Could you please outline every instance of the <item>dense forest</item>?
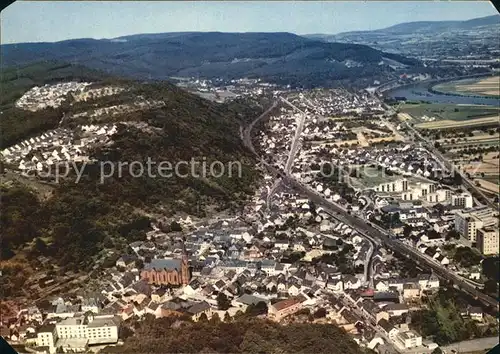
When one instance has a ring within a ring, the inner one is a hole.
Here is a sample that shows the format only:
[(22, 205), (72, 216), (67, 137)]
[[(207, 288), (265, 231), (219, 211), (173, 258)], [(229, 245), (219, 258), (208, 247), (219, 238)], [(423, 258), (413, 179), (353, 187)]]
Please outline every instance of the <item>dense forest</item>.
[(170, 318), (162, 318), (143, 323), (133, 336), (128, 338), (123, 346), (104, 348), (103, 354), (120, 353), (225, 353), (264, 353), (268, 354), (301, 353), (352, 354), (363, 353), (362, 349), (342, 330), (334, 325), (322, 324), (297, 324), (281, 325), (265, 320), (253, 318), (245, 318), (226, 323), (217, 320), (201, 321), (196, 323), (176, 321)]
[[(394, 70), (388, 65), (377, 65), (386, 57), (409, 66), (406, 71), (414, 67), (425, 70), (419, 61), (396, 54), (386, 53), (364, 45), (345, 43), (328, 43), (309, 39), (290, 33), (230, 33), (208, 32), (206, 33), (169, 33), (134, 35), (125, 37), (123, 41), (80, 39), (51, 43), (26, 43), (2, 46), (2, 58), (5, 66), (31, 63), (38, 58), (46, 60), (65, 60), (69, 58), (90, 68), (98, 68), (117, 75), (140, 79), (155, 79), (164, 80), (173, 76), (188, 77), (238, 79), (243, 77), (258, 78), (271, 82), (301, 86), (312, 87), (336, 85), (339, 81), (364, 83), (389, 76), (395, 78)], [(350, 61), (355, 61), (361, 65), (344, 65)]]

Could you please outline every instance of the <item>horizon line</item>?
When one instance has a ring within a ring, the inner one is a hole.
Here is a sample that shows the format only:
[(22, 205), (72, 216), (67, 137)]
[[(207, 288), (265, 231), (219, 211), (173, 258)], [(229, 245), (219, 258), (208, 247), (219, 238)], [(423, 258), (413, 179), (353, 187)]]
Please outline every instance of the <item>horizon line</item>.
[(137, 33), (121, 35), (117, 37), (107, 38), (84, 37), (76, 38), (71, 38), (54, 41), (30, 41), (22, 42), (0, 43), (0, 46), (26, 44), (52, 44), (70, 41), (81, 40), (110, 41), (124, 39), (128, 37), (143, 35), (181, 34), (202, 33), (240, 34), (258, 33), (267, 34), (290, 34), (310, 39), (306, 36), (318, 36), (316, 35), (332, 36), (346, 33), (365, 32), (372, 32), (386, 29), (403, 24), (418, 23), (458, 22), (464, 22), (491, 17), (500, 16), (500, 14), (488, 15), (490, 16), (475, 17), (465, 20), (443, 20), (417, 21), (403, 22), (377, 29), (369, 30), (355, 30), (342, 32), (332, 33), (319, 32), (313, 33), (306, 33), (300, 34), (288, 31), (236, 31), (232, 32), (228, 31), (219, 31), (215, 30), (211, 31), (190, 31), (188, 30), (182, 31)]

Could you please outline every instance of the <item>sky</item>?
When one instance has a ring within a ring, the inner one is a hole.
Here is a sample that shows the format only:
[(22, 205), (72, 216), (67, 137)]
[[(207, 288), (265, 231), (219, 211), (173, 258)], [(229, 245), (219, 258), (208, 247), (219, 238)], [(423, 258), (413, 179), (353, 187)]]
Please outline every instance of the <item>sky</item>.
[(373, 30), (404, 22), (450, 20), (464, 20), (496, 14), (496, 9), (487, 1), (348, 1), (344, 2), (288, 1), (192, 1), (17, 1), (0, 13), (2, 44), (28, 42), (49, 42), (77, 38), (113, 38), (130, 34), (187, 31), (254, 32), (289, 32), (300, 34), (325, 33), (329, 34), (357, 30)]

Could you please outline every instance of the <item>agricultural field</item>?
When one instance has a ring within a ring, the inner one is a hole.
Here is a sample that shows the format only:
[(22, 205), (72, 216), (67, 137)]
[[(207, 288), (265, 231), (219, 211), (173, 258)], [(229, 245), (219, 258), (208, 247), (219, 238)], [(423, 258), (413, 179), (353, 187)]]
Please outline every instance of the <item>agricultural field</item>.
[(436, 91), (451, 94), (462, 95), (470, 95), (493, 96), (495, 97), (500, 95), (500, 76), (493, 76), (495, 77), (479, 78), (462, 80), (449, 82), (437, 85), (432, 88)]
[(407, 113), (398, 113), (398, 116), (399, 120), (404, 121), (402, 122), (407, 121), (411, 121), (413, 119), (412, 116)]
[[(498, 117), (500, 113), (500, 108), (491, 106), (469, 105), (445, 104), (423, 104), (402, 104), (399, 108), (399, 112), (410, 115), (412, 117), (422, 122), (427, 122), (429, 118), (433, 117), (436, 118), (434, 122), (446, 120), (453, 121), (460, 121), (473, 120), (486, 117)], [(403, 117), (407, 117), (404, 114)]]
[(498, 126), (499, 122), (499, 118), (498, 114), (491, 116), (473, 119), (467, 120), (450, 120), (450, 119), (428, 122), (420, 123), (414, 126), (420, 129), (431, 129), (429, 130), (438, 129), (445, 129), (458, 128), (475, 127)]
[(453, 163), (461, 168), (464, 172), (468, 172), (474, 175), (480, 175), (483, 173), (486, 175), (498, 176), (499, 172), (499, 152), (489, 152), (491, 153), (480, 154), (482, 158), (482, 161), (473, 161), (474, 157), (475, 158), (479, 156), (471, 156), (468, 158), (464, 158), (453, 160)]
[(498, 133), (490, 134), (484, 134), (481, 130), (480, 132), (474, 131), (476, 132), (472, 132), (473, 136), (469, 136), (461, 138), (455, 135), (454, 137), (446, 137), (436, 140), (441, 146), (445, 147), (447, 151), (451, 152), (455, 152), (459, 150), (469, 147), (485, 147), (499, 145), (500, 137)]
[(486, 176), (483, 178), (482, 179), (489, 182), (497, 184), (500, 184), (500, 175), (496, 174), (497, 175), (492, 175)]
[[(499, 161), (499, 152), (489, 152), (491, 153), (480, 154), (476, 156), (471, 156), (467, 159), (463, 158), (459, 160), (454, 160), (453, 163), (458, 166), (463, 171), (470, 174), (479, 185), (481, 189), (487, 192), (498, 194), (500, 189), (499, 170), (500, 166)], [(480, 155), (483, 161), (472, 161), (473, 159), (478, 157)]]
[(479, 188), (480, 189), (486, 192), (488, 192), (496, 194), (500, 194), (500, 187), (497, 183), (493, 183), (483, 179), (476, 179), (475, 181)]

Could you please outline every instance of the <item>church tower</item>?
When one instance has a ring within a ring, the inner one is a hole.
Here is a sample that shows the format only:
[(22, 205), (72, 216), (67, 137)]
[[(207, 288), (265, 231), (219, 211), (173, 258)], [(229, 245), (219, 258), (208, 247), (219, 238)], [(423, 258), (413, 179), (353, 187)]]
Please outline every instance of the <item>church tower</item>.
[(181, 282), (184, 286), (185, 285), (189, 284), (190, 280), (190, 271), (188, 261), (188, 256), (185, 247), (184, 239), (183, 241), (182, 249), (181, 270)]

